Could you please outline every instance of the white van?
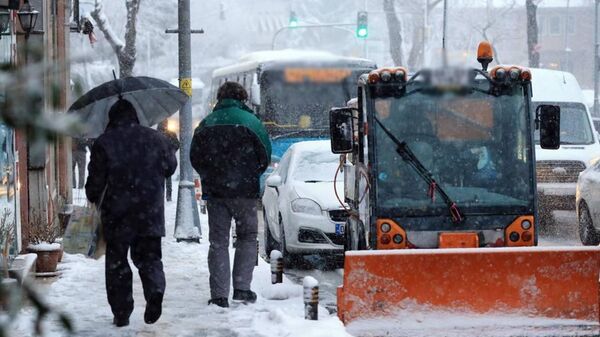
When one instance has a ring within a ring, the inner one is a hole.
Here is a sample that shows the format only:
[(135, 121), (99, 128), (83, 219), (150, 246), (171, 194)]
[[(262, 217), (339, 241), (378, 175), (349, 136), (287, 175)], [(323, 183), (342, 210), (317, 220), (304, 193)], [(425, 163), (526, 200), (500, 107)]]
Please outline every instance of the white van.
[[(550, 226), (553, 222), (552, 210), (575, 210), (575, 198), (578, 175), (596, 158), (600, 155), (600, 147), (598, 135), (593, 126), (591, 116), (583, 93), (576, 79), (571, 73), (544, 69), (532, 69), (532, 112), (541, 104), (551, 104), (560, 106), (560, 127), (561, 145), (559, 150), (543, 150), (537, 143), (536, 148), (536, 166), (538, 189), (538, 202), (540, 209), (540, 223), (542, 228)], [(536, 131), (535, 138), (539, 140), (539, 131)]]

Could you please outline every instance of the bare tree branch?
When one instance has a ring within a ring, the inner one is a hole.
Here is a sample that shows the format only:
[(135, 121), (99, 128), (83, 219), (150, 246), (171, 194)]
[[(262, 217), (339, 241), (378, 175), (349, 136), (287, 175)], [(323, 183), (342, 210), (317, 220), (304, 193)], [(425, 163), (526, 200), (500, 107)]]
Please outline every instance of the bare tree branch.
[(95, 4), (94, 9), (90, 14), (96, 23), (98, 27), (105, 37), (117, 55), (120, 53), (124, 45), (124, 43), (117, 37), (109, 23), (107, 18), (104, 14), (102, 0), (95, 0)]
[(393, 0), (384, 0), (383, 5), (384, 12), (385, 12), (389, 38), (390, 52), (394, 64), (399, 66), (403, 64), (402, 49), (402, 40), (401, 23), (397, 14), (395, 10), (395, 5)]
[(102, 32), (116, 54), (119, 64), (119, 74), (121, 78), (133, 75), (133, 71), (136, 61), (136, 41), (137, 31), (136, 26), (141, 0), (125, 0), (127, 11), (127, 18), (125, 38), (125, 42), (118, 38), (114, 32), (104, 13), (102, 0), (95, 0), (95, 6), (91, 14), (98, 27)]
[(125, 39), (126, 44), (121, 56), (119, 59), (120, 67), (120, 77), (132, 76), (134, 66), (136, 61), (136, 42), (137, 30), (136, 26), (141, 0), (126, 0), (127, 15), (127, 19)]

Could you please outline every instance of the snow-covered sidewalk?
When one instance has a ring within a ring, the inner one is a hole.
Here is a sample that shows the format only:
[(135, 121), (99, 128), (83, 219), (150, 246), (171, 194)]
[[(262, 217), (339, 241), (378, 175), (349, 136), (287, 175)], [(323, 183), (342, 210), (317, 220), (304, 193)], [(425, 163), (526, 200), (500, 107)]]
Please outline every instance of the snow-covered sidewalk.
[[(112, 325), (112, 314), (105, 296), (104, 258), (97, 260), (89, 259), (82, 256), (65, 254), (63, 262), (59, 265), (62, 275), (53, 283), (45, 287), (47, 291), (46, 300), (55, 308), (68, 314), (73, 320), (76, 330), (76, 336), (94, 337), (121, 336), (169, 336), (176, 337), (223, 336), (349, 336), (335, 314), (330, 315), (324, 307), (319, 307), (319, 321), (304, 321), (304, 309), (301, 286), (285, 279), (283, 285), (270, 285), (270, 266), (261, 259), (254, 272), (253, 288), (258, 294), (257, 303), (249, 305), (237, 304), (230, 301), (231, 307), (227, 309), (207, 305), (210, 295), (208, 281), (207, 256), (208, 252), (207, 220), (205, 216), (201, 217), (203, 236), (201, 244), (177, 243), (173, 237), (176, 202), (169, 202), (166, 206), (167, 236), (163, 241), (163, 260), (167, 282), (162, 318), (155, 325), (146, 325), (143, 321), (145, 303), (139, 278), (133, 264), (135, 309), (129, 327), (117, 328)], [(32, 309), (24, 309), (13, 329), (13, 336), (33, 336), (32, 328), (33, 314)], [(66, 334), (55, 320), (47, 320), (46, 327), (46, 336), (62, 336)], [(268, 299), (288, 297), (283, 300)]]

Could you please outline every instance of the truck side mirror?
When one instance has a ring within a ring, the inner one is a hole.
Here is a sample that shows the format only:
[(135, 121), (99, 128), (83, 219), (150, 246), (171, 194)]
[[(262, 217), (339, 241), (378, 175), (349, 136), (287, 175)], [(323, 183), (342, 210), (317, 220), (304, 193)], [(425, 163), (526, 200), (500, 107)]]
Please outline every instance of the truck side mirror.
[(353, 151), (353, 110), (350, 108), (334, 108), (330, 110), (330, 126), (331, 148), (332, 152), (336, 154), (349, 153)]
[(540, 134), (540, 145), (542, 149), (559, 149), (560, 145), (560, 107), (553, 105), (539, 105), (536, 110), (536, 125), (539, 126)]

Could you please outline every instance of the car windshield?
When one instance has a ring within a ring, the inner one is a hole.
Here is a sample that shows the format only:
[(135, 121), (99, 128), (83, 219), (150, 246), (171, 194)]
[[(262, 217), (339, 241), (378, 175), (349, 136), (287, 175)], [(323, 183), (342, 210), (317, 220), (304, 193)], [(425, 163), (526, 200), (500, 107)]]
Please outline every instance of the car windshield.
[[(587, 112), (584, 105), (580, 103), (533, 103), (534, 109), (541, 104), (549, 104), (558, 105), (560, 108), (560, 136), (561, 144), (569, 145), (570, 144), (576, 144), (581, 145), (593, 143), (593, 132), (589, 121)], [(539, 129), (535, 133), (536, 144), (539, 144)]]
[(297, 159), (293, 174), (293, 179), (299, 181), (311, 183), (322, 182), (333, 182), (336, 171), (339, 165), (339, 155), (332, 154), (329, 150), (328, 144), (325, 151), (317, 149), (310, 151), (304, 151), (300, 153)]
[[(518, 85), (508, 93), (496, 96), (475, 90), (464, 92), (453, 91), (433, 93), (411, 89), (409, 84), (406, 96), (391, 98), (376, 98), (373, 103), (377, 118), (401, 141), (405, 141), (417, 158), (464, 214), (503, 211), (508, 212), (530, 210), (533, 190), (532, 175), (530, 162), (532, 155), (528, 145), (531, 140), (528, 127), (529, 119), (525, 110), (525, 101), (522, 87)], [(429, 193), (430, 185), (396, 151), (396, 146), (377, 124), (375, 130), (375, 146), (377, 193), (378, 205), (382, 208), (401, 208), (408, 215), (439, 215), (448, 213), (444, 201), (437, 192), (433, 199)]]

